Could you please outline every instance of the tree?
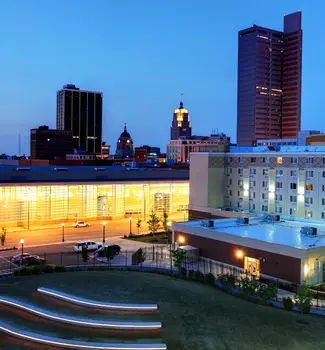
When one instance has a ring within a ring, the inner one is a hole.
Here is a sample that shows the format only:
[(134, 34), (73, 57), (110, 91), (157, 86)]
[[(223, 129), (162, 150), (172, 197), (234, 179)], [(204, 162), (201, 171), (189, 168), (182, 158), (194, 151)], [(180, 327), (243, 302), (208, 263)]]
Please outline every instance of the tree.
[(2, 232), (0, 236), (1, 245), (4, 246), (6, 238), (7, 230), (5, 227), (2, 227)]
[(173, 261), (174, 261), (174, 265), (178, 270), (181, 274), (183, 270), (182, 268), (182, 264), (186, 256), (186, 252), (184, 250), (180, 249), (176, 249), (172, 251)]
[(163, 215), (163, 221), (162, 219), (163, 226), (165, 233), (168, 233), (169, 232), (168, 219), (168, 212), (167, 214), (166, 210), (164, 210)]
[(152, 209), (152, 213), (149, 216), (150, 218), (147, 222), (150, 233), (155, 234), (158, 230), (160, 227), (160, 220), (156, 214), (155, 214), (153, 210)]
[(142, 224), (142, 220), (138, 218), (137, 217), (136, 224), (136, 228), (137, 226), (138, 235), (140, 233), (140, 229)]

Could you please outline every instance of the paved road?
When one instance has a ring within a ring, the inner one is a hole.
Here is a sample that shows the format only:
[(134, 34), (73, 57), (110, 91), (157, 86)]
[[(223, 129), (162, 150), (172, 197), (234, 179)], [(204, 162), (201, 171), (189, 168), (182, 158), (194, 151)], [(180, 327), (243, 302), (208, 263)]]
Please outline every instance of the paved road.
[[(8, 229), (6, 238), (5, 247), (11, 248), (12, 247), (20, 247), (20, 240), (24, 239), (25, 243), (25, 247), (42, 246), (52, 244), (62, 244), (63, 229), (59, 223), (55, 225), (51, 225), (34, 227), (29, 230), (25, 228), (12, 228)], [(85, 240), (89, 240), (102, 241), (103, 235), (103, 228), (102, 221), (93, 221), (88, 223), (92, 226), (83, 228), (73, 228), (71, 223), (66, 223), (64, 227), (64, 236), (65, 242), (73, 242)], [(106, 240), (115, 237), (122, 237), (130, 232), (130, 219), (122, 219), (120, 220), (106, 221), (105, 232)], [(177, 221), (184, 220), (184, 216), (170, 216), (170, 221)], [(137, 233), (135, 219), (133, 219), (131, 229), (133, 233)], [(145, 233), (147, 230), (146, 224), (143, 222), (140, 233)]]

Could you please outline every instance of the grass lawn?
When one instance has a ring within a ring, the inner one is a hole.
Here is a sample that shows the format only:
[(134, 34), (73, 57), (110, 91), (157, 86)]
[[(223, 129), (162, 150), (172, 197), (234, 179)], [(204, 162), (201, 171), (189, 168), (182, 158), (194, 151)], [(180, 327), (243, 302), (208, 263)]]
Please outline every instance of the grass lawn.
[[(11, 308), (0, 306), (0, 322), (4, 321), (18, 328), (40, 332), (45, 335), (86, 341), (127, 342), (165, 342), (170, 350), (226, 350), (279, 349), (292, 350), (325, 349), (325, 319), (313, 316), (284, 311), (251, 303), (224, 293), (210, 286), (156, 274), (136, 272), (102, 271), (90, 272), (73, 272), (17, 277), (13, 279), (0, 281), (0, 295), (15, 297), (57, 313), (98, 319), (139, 320), (163, 321), (163, 331), (155, 333), (135, 333), (100, 331), (87, 328), (77, 328), (42, 320)], [(56, 302), (46, 297), (41, 297), (34, 291), (40, 286), (57, 289), (72, 294), (101, 301), (107, 301), (127, 303), (158, 303), (160, 308), (158, 313), (140, 315), (129, 313), (120, 314), (89, 310), (61, 302)], [(0, 349), (10, 350), (35, 349), (51, 349), (41, 345), (27, 346), (0, 333)]]
[(160, 232), (153, 235), (147, 234), (138, 236), (134, 235), (130, 237), (126, 237), (126, 239), (134, 240), (135, 241), (148, 243), (157, 244), (164, 244), (168, 243), (168, 234), (167, 234), (164, 232)]

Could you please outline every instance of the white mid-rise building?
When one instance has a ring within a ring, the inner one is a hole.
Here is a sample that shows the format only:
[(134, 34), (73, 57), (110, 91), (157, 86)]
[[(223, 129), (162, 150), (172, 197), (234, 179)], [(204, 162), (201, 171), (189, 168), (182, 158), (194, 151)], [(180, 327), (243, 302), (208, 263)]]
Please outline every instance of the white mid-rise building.
[(212, 212), (218, 209), (223, 209), (235, 211), (241, 211), (254, 214), (278, 214), (285, 217), (300, 218), (325, 221), (325, 146), (306, 146), (302, 147), (296, 146), (285, 146), (276, 151), (270, 151), (268, 147), (230, 147), (230, 152), (220, 153), (191, 153), (190, 180), (190, 200), (189, 209), (195, 212)]

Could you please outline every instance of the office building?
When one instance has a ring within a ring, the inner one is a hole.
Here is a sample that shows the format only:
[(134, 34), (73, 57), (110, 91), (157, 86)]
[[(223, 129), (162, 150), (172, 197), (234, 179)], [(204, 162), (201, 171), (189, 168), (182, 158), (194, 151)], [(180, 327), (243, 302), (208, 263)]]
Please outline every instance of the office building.
[(262, 139), (297, 138), (301, 125), (301, 88), (302, 66), (302, 43), (301, 12), (298, 12), (284, 16), (284, 28), (283, 32), (262, 27), (255, 25), (238, 33), (238, 75), (237, 108), (237, 145), (242, 146), (251, 146), (256, 145), (256, 139)]
[(189, 113), (187, 109), (183, 107), (183, 102), (180, 102), (180, 103), (179, 107), (175, 109), (173, 116), (172, 124), (170, 132), (170, 139), (173, 140), (179, 139), (181, 137), (188, 137), (192, 135), (192, 130), (191, 126)]
[(57, 125), (57, 129), (64, 130), (71, 130), (73, 135), (74, 148), (80, 149), (90, 153), (101, 153), (102, 135), (102, 93), (100, 92), (81, 90), (74, 85), (68, 84), (57, 92), (57, 117), (56, 121)]
[(73, 145), (72, 132), (68, 130), (49, 129), (49, 127), (44, 125), (36, 129), (31, 129), (30, 140), (30, 149), (31, 159), (49, 160), (58, 159), (65, 159), (66, 155), (73, 152)]
[(219, 134), (214, 134), (210, 136), (199, 136), (181, 137), (175, 140), (170, 140), (167, 146), (167, 159), (176, 163), (186, 163), (190, 161), (190, 152), (218, 152), (226, 150), (223, 146), (230, 146), (230, 137), (226, 136), (223, 132)]

